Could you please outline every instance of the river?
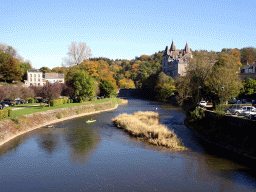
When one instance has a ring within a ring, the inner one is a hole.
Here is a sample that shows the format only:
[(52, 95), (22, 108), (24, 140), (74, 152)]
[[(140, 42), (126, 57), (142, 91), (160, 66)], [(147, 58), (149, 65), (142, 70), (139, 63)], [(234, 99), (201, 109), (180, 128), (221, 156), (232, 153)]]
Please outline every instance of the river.
[[(256, 191), (255, 169), (224, 153), (218, 153), (219, 149), (207, 145), (198, 139), (193, 132), (184, 125), (185, 114), (180, 108), (152, 101), (137, 99), (129, 99), (128, 105), (120, 105), (116, 110), (64, 121), (56, 124), (54, 128), (40, 128), (20, 136), (0, 147), (0, 191), (116, 191), (212, 191), (216, 192), (233, 191)], [(189, 150), (176, 153), (165, 148), (153, 146), (131, 137), (126, 133), (112, 125), (111, 119), (121, 113), (133, 113), (137, 111), (145, 111), (154, 110), (155, 106), (160, 116), (160, 122), (175, 132)], [(86, 124), (85, 121), (90, 118), (97, 119), (94, 123)]]

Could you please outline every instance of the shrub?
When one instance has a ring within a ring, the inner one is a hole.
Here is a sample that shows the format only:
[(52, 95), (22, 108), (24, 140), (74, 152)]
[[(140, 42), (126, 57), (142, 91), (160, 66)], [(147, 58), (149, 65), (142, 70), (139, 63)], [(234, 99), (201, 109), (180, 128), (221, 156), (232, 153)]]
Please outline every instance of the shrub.
[(204, 116), (205, 118), (205, 115), (204, 110), (199, 107), (196, 107), (195, 110), (194, 109), (191, 113), (190, 111), (190, 120), (193, 121), (201, 120)]
[(97, 99), (97, 97), (93, 97), (92, 96), (91, 101), (96, 101)]
[(12, 109), (10, 108), (6, 109), (8, 110), (8, 117), (11, 117), (12, 115)]
[(34, 103), (34, 98), (29, 98), (28, 101), (30, 103)]
[(104, 99), (104, 96), (101, 96), (101, 99)]
[(6, 110), (0, 110), (0, 120), (3, 119), (7, 118), (9, 114), (8, 111), (9, 110), (4, 109)]
[(56, 116), (58, 119), (61, 119), (62, 117), (61, 113), (57, 113)]

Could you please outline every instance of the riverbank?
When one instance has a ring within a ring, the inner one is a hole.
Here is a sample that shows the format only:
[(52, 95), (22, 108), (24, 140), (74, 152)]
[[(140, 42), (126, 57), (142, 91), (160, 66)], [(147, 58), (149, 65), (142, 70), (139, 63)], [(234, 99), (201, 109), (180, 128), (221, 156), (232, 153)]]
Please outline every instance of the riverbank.
[(149, 111), (144, 112), (138, 111), (131, 115), (125, 113), (119, 115), (113, 119), (112, 120), (113, 124), (118, 128), (123, 129), (131, 135), (138, 138), (142, 139), (154, 145), (166, 147), (176, 151), (186, 150), (182, 142), (181, 143), (174, 132), (169, 130), (165, 125), (159, 124), (159, 114), (155, 112)]
[(11, 119), (7, 119), (3, 121), (0, 121), (0, 146), (13, 139), (18, 136), (38, 128), (53, 124), (58, 122), (83, 116), (91, 115), (116, 109), (118, 106), (118, 104), (112, 100), (105, 103), (101, 103), (86, 105), (71, 107), (51, 110), (30, 114)]
[(184, 121), (186, 126), (194, 130), (201, 139), (207, 142), (226, 149), (234, 152), (241, 155), (248, 157), (252, 159), (256, 159), (256, 150), (254, 142), (254, 131), (256, 128), (256, 122), (246, 119), (242, 119), (238, 117), (230, 116), (221, 116), (211, 111), (205, 110), (201, 110), (195, 113), (188, 113)]

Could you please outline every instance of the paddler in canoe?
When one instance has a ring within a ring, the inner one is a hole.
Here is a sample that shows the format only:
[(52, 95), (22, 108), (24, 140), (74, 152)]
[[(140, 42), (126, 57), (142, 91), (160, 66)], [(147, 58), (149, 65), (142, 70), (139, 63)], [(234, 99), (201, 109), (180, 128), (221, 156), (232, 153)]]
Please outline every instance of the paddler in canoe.
[(91, 117), (91, 119), (86, 121), (86, 123), (91, 123), (96, 121), (97, 120), (93, 120)]

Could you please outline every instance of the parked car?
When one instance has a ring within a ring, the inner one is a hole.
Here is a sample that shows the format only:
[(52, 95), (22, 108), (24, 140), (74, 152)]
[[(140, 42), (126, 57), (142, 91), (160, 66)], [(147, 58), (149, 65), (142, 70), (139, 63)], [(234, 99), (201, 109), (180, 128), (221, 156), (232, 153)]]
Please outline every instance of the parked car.
[[(16, 105), (15, 104), (10, 102), (9, 100), (5, 100), (1, 102), (7, 105), (12, 107)], [(5, 105), (5, 107), (6, 107), (6, 106)]]
[(256, 109), (253, 107), (249, 108), (247, 108), (245, 112), (244, 110), (242, 113), (242, 115), (246, 117), (251, 118), (251, 116), (256, 115)]
[(200, 101), (198, 105), (202, 107), (206, 107), (207, 103), (206, 101)]
[(18, 99), (20, 100), (14, 100), (16, 101), (16, 105), (20, 104), (24, 104), (26, 102), (22, 99)]
[(254, 111), (255, 109), (255, 107), (249, 106), (244, 106), (240, 108), (238, 108), (231, 110), (231, 113), (237, 115), (245, 115), (243, 114), (247, 111)]

